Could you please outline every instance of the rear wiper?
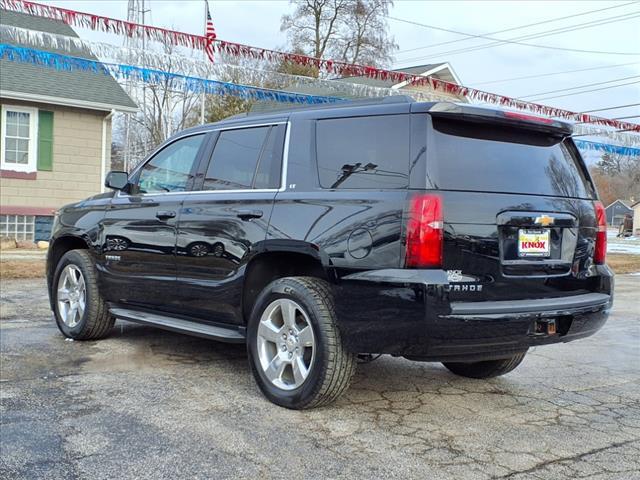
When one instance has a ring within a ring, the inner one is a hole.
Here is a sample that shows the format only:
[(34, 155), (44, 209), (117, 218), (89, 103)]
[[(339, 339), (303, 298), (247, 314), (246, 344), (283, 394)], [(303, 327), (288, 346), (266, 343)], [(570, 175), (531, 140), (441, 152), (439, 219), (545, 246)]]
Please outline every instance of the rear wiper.
[(363, 166), (360, 162), (353, 164), (346, 164), (341, 167), (342, 175), (331, 185), (330, 189), (334, 189), (346, 181), (352, 174), (368, 171), (375, 170), (378, 165), (371, 163), (369, 163)]

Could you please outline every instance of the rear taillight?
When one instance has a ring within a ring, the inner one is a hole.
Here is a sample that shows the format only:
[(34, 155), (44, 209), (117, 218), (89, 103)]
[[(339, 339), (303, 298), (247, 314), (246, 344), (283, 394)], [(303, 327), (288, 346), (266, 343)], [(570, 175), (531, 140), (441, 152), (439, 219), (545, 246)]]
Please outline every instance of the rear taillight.
[(607, 233), (606, 214), (604, 206), (600, 201), (595, 201), (594, 205), (597, 223), (597, 230), (594, 257), (593, 259), (595, 264), (604, 264), (606, 260), (607, 240)]
[(443, 223), (442, 200), (440, 196), (432, 194), (423, 194), (412, 197), (407, 225), (405, 267), (410, 268), (434, 268), (442, 266), (443, 237)]

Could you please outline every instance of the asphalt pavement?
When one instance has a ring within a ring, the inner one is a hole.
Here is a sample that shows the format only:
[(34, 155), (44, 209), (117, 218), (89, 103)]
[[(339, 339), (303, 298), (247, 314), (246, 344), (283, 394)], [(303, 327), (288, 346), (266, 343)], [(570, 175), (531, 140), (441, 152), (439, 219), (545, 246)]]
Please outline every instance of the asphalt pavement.
[(264, 399), (251, 378), (244, 346), (218, 343), (118, 321), (110, 338), (97, 342), (68, 341), (58, 332), (50, 312), (43, 280), (2, 280), (0, 291), (0, 478), (77, 479), (279, 478), (288, 479), (489, 479), (640, 479), (640, 276), (620, 275), (617, 279), (614, 311), (604, 329), (589, 339), (534, 349), (515, 371), (503, 377), (486, 381), (459, 378), (436, 363), (419, 363), (385, 356), (370, 364), (360, 365), (352, 386), (339, 401), (327, 408), (298, 412), (279, 408)]

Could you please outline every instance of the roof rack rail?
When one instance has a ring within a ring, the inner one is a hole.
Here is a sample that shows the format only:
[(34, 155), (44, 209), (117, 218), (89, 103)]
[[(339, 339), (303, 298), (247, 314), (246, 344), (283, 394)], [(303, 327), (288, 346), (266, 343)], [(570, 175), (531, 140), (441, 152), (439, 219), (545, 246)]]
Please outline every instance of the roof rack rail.
[[(269, 113), (284, 112), (303, 109), (315, 109), (338, 108), (360, 106), (386, 104), (411, 103), (415, 102), (415, 99), (408, 95), (394, 95), (392, 96), (379, 97), (356, 99), (346, 99), (342, 101), (318, 104), (294, 104), (285, 106), (275, 105), (271, 108), (259, 103), (254, 105), (251, 111), (246, 114), (248, 116), (268, 114)], [(257, 110), (253, 108), (258, 107)]]

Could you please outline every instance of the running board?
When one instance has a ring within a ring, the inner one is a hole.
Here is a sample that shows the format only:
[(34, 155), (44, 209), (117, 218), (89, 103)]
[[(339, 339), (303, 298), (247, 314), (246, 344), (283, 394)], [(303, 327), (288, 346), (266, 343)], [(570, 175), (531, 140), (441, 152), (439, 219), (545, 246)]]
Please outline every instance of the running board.
[(116, 318), (136, 323), (154, 326), (160, 328), (176, 332), (232, 343), (244, 343), (246, 338), (242, 327), (224, 327), (206, 324), (163, 315), (116, 307), (110, 309), (110, 313)]

